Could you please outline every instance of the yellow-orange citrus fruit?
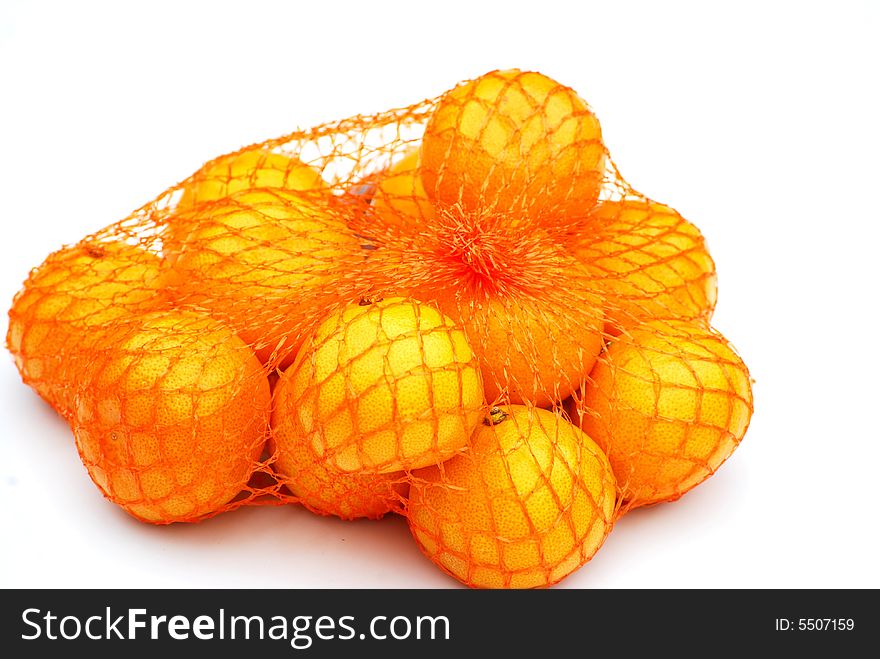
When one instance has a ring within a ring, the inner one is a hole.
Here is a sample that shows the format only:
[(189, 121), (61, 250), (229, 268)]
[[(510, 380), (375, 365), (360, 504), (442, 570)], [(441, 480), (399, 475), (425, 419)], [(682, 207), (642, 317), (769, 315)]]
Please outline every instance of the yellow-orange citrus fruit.
[(160, 306), (161, 300), (158, 284), (160, 258), (140, 247), (120, 242), (87, 241), (52, 254), (31, 273), (22, 290), (17, 294), (10, 310), (7, 343), (24, 381), (31, 386), (62, 415), (69, 417), (72, 412), (76, 381), (75, 354), (87, 345), (101, 329), (126, 316)]
[(153, 312), (121, 325), (105, 338), (93, 357), (91, 378), (78, 396), (74, 430), (80, 455), (92, 478), (106, 496), (143, 521), (162, 523), (194, 520), (217, 511), (235, 497), (247, 483), (265, 443), (271, 399), (266, 374), (250, 348), (223, 325), (206, 316), (188, 312)]
[(480, 362), (486, 396), (489, 402), (502, 400), (516, 404), (528, 402), (542, 408), (563, 400), (578, 387), (592, 368), (603, 346), (602, 326), (604, 321), (599, 297), (581, 289), (574, 298), (577, 308), (561, 309), (541, 301), (517, 300), (505, 297), (491, 297), (469, 305), (457, 304), (447, 299), (439, 304), (442, 310), (463, 327)]
[[(504, 402), (518, 404), (529, 402), (541, 407), (564, 400), (583, 381), (591, 369), (603, 345), (603, 298), (598, 294), (587, 270), (572, 256), (559, 248), (554, 237), (540, 230), (499, 227), (494, 221), (462, 221), (460, 225), (447, 215), (453, 226), (445, 226), (443, 221), (425, 227), (413, 249), (389, 258), (400, 261), (394, 273), (406, 272), (414, 280), (425, 280), (412, 288), (414, 297), (435, 305), (464, 329), (480, 362), (488, 403)], [(387, 248), (375, 254), (377, 264), (384, 258)]]
[(588, 269), (607, 299), (608, 333), (616, 335), (624, 328), (649, 318), (696, 319), (710, 319), (717, 297), (715, 265), (698, 228), (667, 206), (646, 200), (603, 201), (594, 211), (588, 229), (583, 232), (574, 253)]
[(471, 216), (446, 213), (408, 236), (392, 237), (372, 254), (366, 270), (379, 280), (375, 288), (404, 294), (437, 307), (463, 328), (480, 362), (488, 402), (531, 403), (541, 407), (564, 400), (586, 377), (602, 347), (603, 301), (587, 271), (550, 232), (523, 225), (511, 227), (495, 216)]
[(408, 507), (409, 527), (424, 553), (442, 569), (469, 586), (485, 588), (536, 588), (556, 583), (589, 560), (599, 548), (612, 527), (615, 504), (615, 479), (606, 457), (590, 438), (556, 413), (541, 409), (514, 405), (493, 410), (492, 416), (474, 432), (469, 451), (440, 465), (414, 471)]
[(582, 428), (606, 451), (628, 506), (633, 507), (676, 499), (714, 473), (732, 453), (745, 434), (752, 413), (752, 396), (749, 374), (746, 366), (721, 335), (699, 321), (654, 321), (641, 325), (613, 341), (593, 370), (584, 394)]
[(465, 330), (469, 341), (480, 362), (488, 402), (531, 403), (541, 407), (564, 400), (586, 377), (602, 347), (603, 301), (587, 271), (550, 232), (523, 225), (510, 227), (495, 215), (471, 216), (446, 213), (425, 224), (417, 233), (387, 240), (371, 257), (367, 269), (382, 281), (375, 288), (402, 293), (436, 306)]
[(433, 205), (426, 195), (419, 171), (419, 149), (413, 146), (404, 157), (391, 166), (379, 182), (371, 203), (374, 214), (383, 226), (394, 226), (398, 227), (417, 226), (432, 219), (434, 215)]
[(457, 86), (442, 97), (427, 124), (421, 147), (422, 178), (427, 195), (444, 206), (459, 205), (466, 212), (493, 211), (537, 218), (547, 213), (563, 217), (573, 212), (582, 214), (595, 205), (603, 179), (605, 151), (598, 120), (582, 99), (571, 89), (539, 73), (513, 70), (492, 72)]
[(308, 324), (322, 310), (333, 293), (331, 284), (356, 267), (363, 259), (360, 242), (349, 230), (340, 214), (329, 207), (286, 191), (265, 189), (240, 192), (199, 209), (194, 214), (178, 216), (177, 235), (183, 238), (166, 246), (171, 266), (165, 280), (178, 304), (207, 310), (210, 314), (228, 325), (253, 347), (263, 364), (285, 367), (292, 362), (302, 338), (309, 329)]
[(338, 516), (343, 519), (365, 518), (378, 519), (391, 510), (400, 509), (409, 487), (403, 472), (383, 475), (372, 473), (363, 474), (342, 472), (334, 468), (319, 456), (295, 420), (297, 409), (293, 396), (291, 379), (283, 374), (276, 385), (271, 422), (270, 451), (276, 460), (272, 464), (275, 472), (292, 493), (309, 509), (319, 514)]
[(303, 345), (295, 363), (287, 373), (294, 434), (311, 444), (318, 456), (339, 471), (389, 473), (421, 467), (440, 462), (465, 448), (470, 434), (481, 418), (484, 399), (478, 364), (464, 333), (448, 318), (430, 306), (409, 299), (391, 298), (351, 305), (329, 315)]
[(177, 208), (181, 212), (201, 203), (217, 200), (243, 190), (262, 188), (276, 188), (299, 191), (323, 191), (328, 188), (319, 171), (296, 158), (267, 150), (256, 148), (227, 155), (211, 161), (195, 174), (190, 182), (185, 186)]

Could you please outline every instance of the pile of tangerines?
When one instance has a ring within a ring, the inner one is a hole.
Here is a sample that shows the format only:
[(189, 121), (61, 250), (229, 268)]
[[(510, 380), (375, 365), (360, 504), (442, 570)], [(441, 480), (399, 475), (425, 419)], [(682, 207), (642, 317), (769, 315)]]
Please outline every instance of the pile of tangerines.
[(249, 503), (300, 503), (316, 513), (350, 519), (403, 513), (421, 550), (450, 575), (474, 587), (540, 587), (558, 582), (593, 557), (621, 514), (635, 507), (675, 500), (710, 476), (730, 456), (745, 434), (752, 411), (750, 379), (743, 361), (709, 322), (716, 300), (715, 267), (700, 231), (671, 208), (644, 198), (625, 183), (610, 160), (596, 115), (574, 91), (539, 73), (512, 70), (487, 73), (407, 112), (361, 118), (260, 144), (214, 160), (135, 215), (52, 255), (31, 274), (11, 308), (7, 342), (23, 379), (70, 422), (87, 473), (106, 496), (141, 521), (160, 524), (201, 520)]

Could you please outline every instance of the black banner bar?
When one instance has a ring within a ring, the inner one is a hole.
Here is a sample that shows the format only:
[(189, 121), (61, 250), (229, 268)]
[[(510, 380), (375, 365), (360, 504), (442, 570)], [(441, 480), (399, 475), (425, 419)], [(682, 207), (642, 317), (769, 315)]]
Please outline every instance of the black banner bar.
[(418, 659), (486, 648), (492, 656), (518, 658), (532, 652), (550, 654), (576, 649), (583, 658), (605, 649), (618, 657), (631, 656), (646, 646), (676, 657), (695, 656), (718, 650), (844, 650), (868, 647), (880, 640), (880, 607), (874, 590), (563, 590), (531, 591), (337, 590), (5, 590), (0, 609), (0, 643), (5, 657), (22, 656), (29, 651), (48, 651), (48, 657), (75, 650), (89, 657), (118, 656), (120, 652), (161, 652), (164, 657), (192, 657), (193, 651), (214, 651), (225, 643), (262, 657), (335, 656), (364, 651)]

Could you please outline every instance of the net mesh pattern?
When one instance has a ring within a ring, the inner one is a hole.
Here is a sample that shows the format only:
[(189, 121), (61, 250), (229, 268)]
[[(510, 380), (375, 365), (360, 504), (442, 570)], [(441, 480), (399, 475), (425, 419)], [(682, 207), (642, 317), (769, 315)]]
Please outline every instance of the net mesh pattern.
[(316, 513), (349, 519), (404, 514), (421, 550), (448, 574), (473, 587), (540, 587), (556, 583), (592, 558), (621, 514), (634, 507), (674, 500), (713, 474), (743, 439), (752, 411), (750, 378), (744, 363), (710, 322), (717, 297), (715, 266), (700, 230), (670, 207), (643, 197), (623, 179), (607, 151), (595, 113), (573, 90), (535, 72), (493, 71), (428, 101), (373, 116), (359, 116), (271, 139), (216, 158), (124, 219), (55, 252), (32, 272), (12, 304), (7, 345), (24, 380), (69, 421), (87, 472), (106, 497), (140, 520), (159, 524), (199, 521), (244, 505), (301, 504)]

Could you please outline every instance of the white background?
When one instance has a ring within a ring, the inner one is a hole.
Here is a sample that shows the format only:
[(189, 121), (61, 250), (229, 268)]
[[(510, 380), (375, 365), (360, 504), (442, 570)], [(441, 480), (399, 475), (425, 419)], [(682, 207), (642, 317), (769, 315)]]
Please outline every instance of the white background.
[[(129, 213), (218, 154), (315, 123), (405, 105), (437, 94), (461, 80), (497, 68), (537, 69), (577, 89), (597, 111), (613, 158), (635, 188), (678, 209), (704, 231), (720, 272), (720, 297), (715, 322), (744, 356), (755, 376), (756, 414), (743, 444), (716, 476), (677, 502), (624, 517), (594, 560), (561, 584), (567, 587), (880, 587), (877, 496), (880, 450), (877, 263), (880, 252), (880, 163), (877, 2), (740, 2), (723, 11), (701, 3), (528, 2), (174, 3), (3, 2), (0, 11), (0, 296), (4, 310), (26, 276), (50, 252)], [(137, 523), (101, 497), (78, 460), (70, 430), (22, 383), (7, 353), (0, 363), (0, 586), (454, 587), (458, 585), (421, 556), (402, 519), (348, 523), (313, 516), (298, 507), (240, 510), (197, 525), (154, 527)]]

